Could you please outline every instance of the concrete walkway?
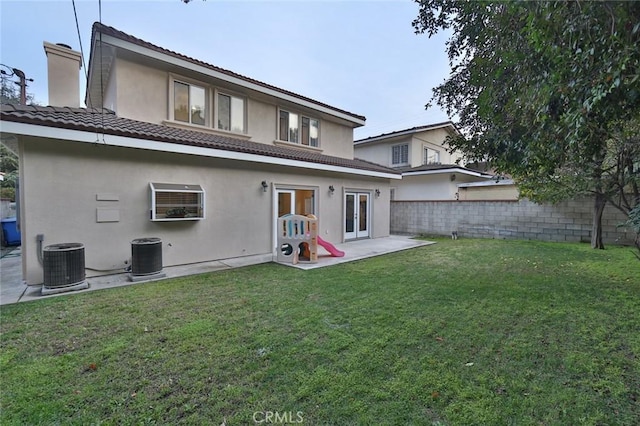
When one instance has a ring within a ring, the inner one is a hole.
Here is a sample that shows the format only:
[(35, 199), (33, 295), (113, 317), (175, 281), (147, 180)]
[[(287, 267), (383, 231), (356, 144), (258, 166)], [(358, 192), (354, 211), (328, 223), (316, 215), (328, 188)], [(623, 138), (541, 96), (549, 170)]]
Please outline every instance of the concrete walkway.
[(0, 260), (0, 304), (11, 303), (17, 302), (27, 290), (27, 286), (22, 283), (22, 270), (21, 247), (15, 248), (3, 248)]
[[(37, 300), (46, 297), (55, 297), (76, 294), (82, 292), (131, 285), (153, 280), (131, 282), (128, 273), (87, 277), (88, 289), (42, 296), (42, 285), (27, 286), (22, 281), (21, 253), (19, 247), (3, 256), (0, 260), (0, 305)], [(346, 252), (343, 258), (331, 257), (323, 248), (319, 247), (318, 252), (318, 262), (314, 264), (297, 263), (297, 265), (282, 264), (304, 270), (329, 266), (432, 244), (432, 242), (413, 239), (412, 237), (392, 235), (384, 238), (360, 240), (334, 245), (340, 250)], [(234, 258), (217, 261), (167, 267), (163, 269), (165, 275), (164, 279), (212, 272), (263, 263), (272, 262), (272, 254)]]

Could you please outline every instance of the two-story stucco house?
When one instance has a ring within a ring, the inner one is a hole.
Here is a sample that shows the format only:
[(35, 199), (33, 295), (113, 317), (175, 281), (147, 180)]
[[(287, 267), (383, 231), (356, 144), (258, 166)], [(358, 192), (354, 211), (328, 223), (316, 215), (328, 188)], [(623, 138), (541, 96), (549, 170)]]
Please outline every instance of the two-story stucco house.
[(275, 228), (278, 217), (288, 213), (315, 214), (318, 218), (318, 232), (325, 240), (336, 243), (353, 239), (388, 237), (390, 182), (402, 176), (396, 170), (354, 158), (353, 129), (365, 125), (364, 117), (148, 43), (99, 22), (94, 24), (88, 74), (86, 108), (79, 108), (79, 53), (63, 45), (44, 44), (49, 66), (49, 107), (2, 105), (2, 142), (20, 155), (19, 222), (22, 236), (23, 276), (27, 284), (43, 283), (43, 268), (39, 259), (44, 245), (77, 241), (84, 244), (88, 276), (122, 270), (130, 257), (133, 239), (155, 237), (162, 239), (164, 266), (170, 266), (254, 255), (272, 256), (277, 251)]
[(474, 182), (482, 182), (492, 178), (489, 174), (464, 167), (460, 164), (464, 158), (457, 153), (451, 153), (446, 142), (447, 136), (460, 133), (451, 121), (402, 130), (354, 141), (355, 156), (395, 169), (402, 173), (402, 180), (393, 182), (391, 190), (391, 198), (398, 201), (421, 200), (454, 200), (459, 198), (459, 185)]

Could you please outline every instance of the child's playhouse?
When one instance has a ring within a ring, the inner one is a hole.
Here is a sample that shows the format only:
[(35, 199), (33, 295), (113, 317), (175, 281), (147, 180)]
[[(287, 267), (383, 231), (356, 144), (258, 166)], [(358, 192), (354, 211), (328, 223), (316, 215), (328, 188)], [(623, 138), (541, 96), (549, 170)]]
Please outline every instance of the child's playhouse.
[(317, 263), (318, 256), (317, 250), (319, 244), (334, 257), (343, 257), (345, 253), (339, 250), (330, 243), (323, 240), (317, 235), (317, 218), (313, 215), (304, 216), (289, 214), (278, 218), (278, 247), (277, 262), (290, 262), (294, 264), (301, 263)]

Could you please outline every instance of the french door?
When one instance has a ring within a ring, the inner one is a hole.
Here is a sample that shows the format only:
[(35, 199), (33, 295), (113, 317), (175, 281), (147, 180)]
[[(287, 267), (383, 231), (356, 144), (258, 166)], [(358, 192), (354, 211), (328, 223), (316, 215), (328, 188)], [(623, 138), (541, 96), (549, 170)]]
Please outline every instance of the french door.
[(369, 227), (370, 228), (370, 193), (350, 192), (346, 192), (344, 205), (345, 211), (345, 240), (360, 238), (368, 238), (370, 235)]

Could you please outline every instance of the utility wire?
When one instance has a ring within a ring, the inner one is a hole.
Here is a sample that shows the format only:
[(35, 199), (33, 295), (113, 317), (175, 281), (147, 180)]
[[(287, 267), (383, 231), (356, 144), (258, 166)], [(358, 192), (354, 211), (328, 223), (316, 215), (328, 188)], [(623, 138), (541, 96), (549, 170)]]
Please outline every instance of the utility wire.
[[(73, 9), (80, 49), (82, 61), (82, 63), (84, 70), (85, 80), (88, 84), (88, 70), (86, 66), (85, 59), (84, 48), (83, 50), (82, 39), (79, 24), (78, 16), (76, 7), (75, 0), (72, 0)], [(91, 92), (89, 87), (85, 87), (86, 96), (90, 103), (93, 107), (93, 104), (91, 97)], [(101, 94), (103, 93), (102, 84), (102, 55), (100, 55), (101, 66), (100, 68), (101, 90)], [(104, 130), (104, 112), (101, 108), (101, 126)], [(101, 24), (101, 1), (99, 0), (99, 19)], [(96, 129), (96, 142), (99, 142), (99, 136), (100, 132)], [(104, 143), (104, 132), (102, 132), (102, 138)], [(102, 47), (100, 44), (100, 48)]]
[[(100, 33), (100, 47), (99, 45), (100, 53), (100, 93), (101, 111), (102, 129), (104, 130), (104, 98), (103, 71), (104, 70), (103, 63), (103, 57), (102, 50), (103, 46), (102, 39), (102, 30)], [(98, 0), (99, 12), (99, 21), (102, 26), (102, 13), (101, 0)], [(102, 137), (102, 142), (106, 143), (104, 136), (104, 132), (103, 130)]]
[[(83, 67), (84, 69), (85, 79), (88, 80), (88, 73), (85, 62), (85, 57), (83, 49), (82, 40), (80, 31), (79, 24), (76, 7), (75, 2), (75, 0), (72, 0), (72, 3), (73, 7), (76, 26), (79, 43), (82, 60)], [(90, 94), (86, 94), (89, 96), (90, 98)]]

